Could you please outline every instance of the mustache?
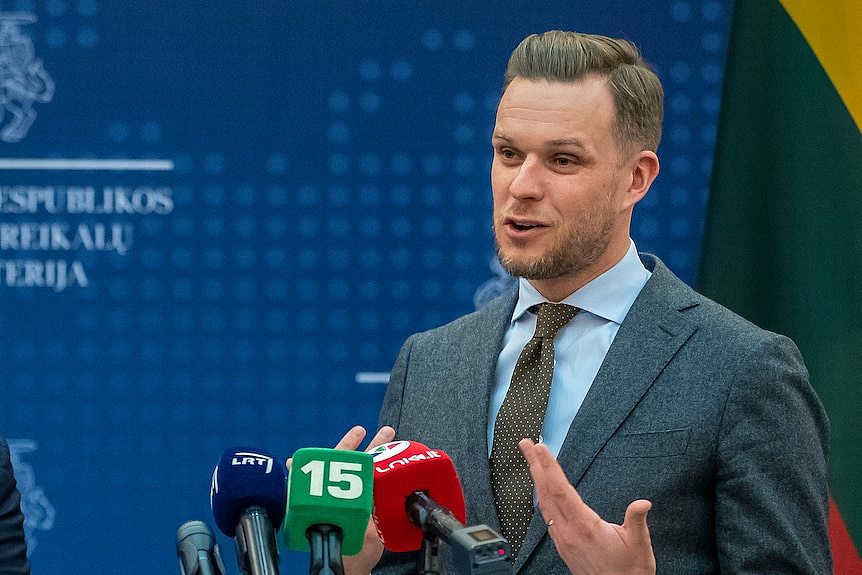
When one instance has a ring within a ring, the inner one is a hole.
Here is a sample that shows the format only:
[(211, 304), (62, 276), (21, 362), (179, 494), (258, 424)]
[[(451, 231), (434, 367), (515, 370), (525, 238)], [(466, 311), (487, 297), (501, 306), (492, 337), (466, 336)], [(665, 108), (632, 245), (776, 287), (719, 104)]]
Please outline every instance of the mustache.
[(516, 206), (498, 211), (494, 216), (494, 221), (501, 224), (508, 219), (517, 219), (530, 220), (540, 222), (551, 222), (555, 220), (553, 216), (531, 207), (520, 207)]

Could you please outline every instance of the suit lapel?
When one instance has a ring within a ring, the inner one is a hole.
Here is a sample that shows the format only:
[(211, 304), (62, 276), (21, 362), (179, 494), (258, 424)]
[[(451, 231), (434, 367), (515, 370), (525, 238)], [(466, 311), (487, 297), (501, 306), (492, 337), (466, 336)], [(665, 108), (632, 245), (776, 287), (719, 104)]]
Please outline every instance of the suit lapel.
[[(696, 326), (683, 317), (680, 311), (695, 304), (687, 296), (689, 288), (680, 289), (682, 282), (656, 260), (652, 278), (646, 284), (624, 320), (568, 432), (557, 459), (572, 484), (576, 486), (600, 450), (630, 413), (680, 348), (696, 330)], [(516, 573), (548, 531), (539, 513), (535, 513), (515, 566)]]
[(493, 302), (479, 314), (478, 320), (470, 328), (466, 340), (470, 348), (469, 359), (458, 374), (453, 374), (453, 381), (463, 381), (464, 403), (467, 407), (463, 424), (465, 428), (464, 445), (465, 461), (470, 462), (469, 467), (461, 470), (462, 485), (467, 498), (468, 522), (487, 522), (489, 526), (499, 530), (499, 522), (490, 484), (490, 470), (488, 458), (487, 432), (488, 426), (488, 409), (491, 389), (494, 383), (494, 376), (503, 338), (510, 321), (514, 306), (517, 300), (517, 290)]

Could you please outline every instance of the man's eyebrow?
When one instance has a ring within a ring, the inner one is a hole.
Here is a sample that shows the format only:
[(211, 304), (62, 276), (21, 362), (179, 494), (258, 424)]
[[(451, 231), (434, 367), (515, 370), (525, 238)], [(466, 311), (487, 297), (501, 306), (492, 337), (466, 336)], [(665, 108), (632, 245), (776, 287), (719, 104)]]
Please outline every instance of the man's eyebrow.
[[(551, 140), (544, 145), (549, 148), (556, 148), (569, 146), (570, 147), (576, 147), (582, 149), (586, 149), (586, 147), (580, 139), (572, 137), (574, 138), (566, 138)], [(515, 143), (513, 139), (502, 133), (496, 132), (492, 134), (492, 141), (499, 141), (510, 144)]]
[(577, 138), (566, 138), (562, 139), (552, 140), (547, 143), (549, 147), (556, 147), (571, 146), (580, 148), (585, 150), (586, 146)]

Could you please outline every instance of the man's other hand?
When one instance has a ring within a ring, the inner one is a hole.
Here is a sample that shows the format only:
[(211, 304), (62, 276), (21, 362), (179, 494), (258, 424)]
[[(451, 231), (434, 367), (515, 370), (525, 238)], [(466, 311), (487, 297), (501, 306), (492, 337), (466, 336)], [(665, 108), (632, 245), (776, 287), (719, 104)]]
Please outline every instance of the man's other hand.
[(623, 525), (608, 523), (584, 502), (546, 446), (524, 439), (518, 445), (528, 463), (535, 485), (539, 510), (548, 527), (548, 531), (562, 559), (573, 574), (600, 574), (651, 575), (656, 573), (656, 565), (646, 518), (652, 504), (646, 500), (638, 500), (631, 503), (626, 511)]

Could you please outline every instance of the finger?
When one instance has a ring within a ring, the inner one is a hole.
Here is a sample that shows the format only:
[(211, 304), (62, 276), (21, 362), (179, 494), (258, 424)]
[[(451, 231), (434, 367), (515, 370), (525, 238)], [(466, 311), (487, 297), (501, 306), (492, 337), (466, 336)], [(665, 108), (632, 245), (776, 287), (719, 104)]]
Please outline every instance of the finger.
[(350, 429), (338, 443), (336, 444), (335, 449), (348, 450), (356, 450), (366, 435), (366, 430), (361, 426), (357, 425)]
[(285, 465), (288, 471), (290, 470), (292, 463), (292, 457), (291, 457), (286, 460)]
[(535, 443), (529, 438), (523, 438), (518, 444), (520, 450), (527, 461), (530, 468), (539, 465), (538, 457), (534, 452)]
[(645, 530), (648, 534), (647, 521), (647, 515), (652, 506), (651, 502), (647, 500), (641, 499), (633, 502), (627, 507), (623, 525), (624, 528), (633, 528), (637, 530)]
[(650, 501), (646, 500), (636, 500), (627, 507), (624, 521), (621, 529), (627, 534), (628, 546), (637, 552), (642, 552), (645, 559), (654, 566), (655, 564), (654, 554), (652, 549), (651, 538), (647, 522), (647, 515), (652, 505)]
[(544, 444), (535, 445), (530, 439), (524, 439), (519, 444), (530, 466), (530, 472), (534, 480), (541, 513), (546, 520), (553, 519), (557, 521), (570, 518), (592, 520), (596, 514), (583, 501), (577, 491), (570, 483), (562, 468)]
[(537, 491), (540, 489), (540, 486), (544, 487), (545, 483), (544, 477), (545, 473), (544, 466), (540, 459), (539, 455), (536, 451), (536, 445), (530, 438), (524, 438), (519, 443), (519, 448), (526, 460)]
[(545, 475), (553, 475), (554, 469), (560, 467), (545, 445), (533, 443), (531, 439), (523, 439), (519, 442), (519, 446), (526, 459), (531, 470), (535, 469)]
[(546, 522), (550, 519), (557, 517), (559, 522), (561, 515), (558, 498), (548, 496), (549, 488), (546, 470), (547, 463), (537, 449), (538, 447), (531, 439), (525, 438), (519, 442), (519, 448), (527, 461), (530, 473), (533, 479), (538, 503), (538, 509), (541, 515)]
[(546, 490), (559, 490), (566, 491), (571, 485), (562, 468), (544, 444), (535, 444), (529, 439), (523, 439), (519, 444), (529, 466), (537, 488), (541, 487)]
[(395, 436), (395, 429), (390, 426), (382, 426), (371, 440), (366, 450), (367, 451), (382, 444), (387, 443), (393, 440)]

